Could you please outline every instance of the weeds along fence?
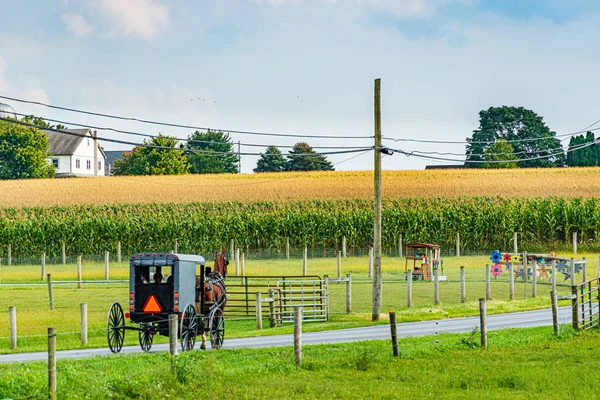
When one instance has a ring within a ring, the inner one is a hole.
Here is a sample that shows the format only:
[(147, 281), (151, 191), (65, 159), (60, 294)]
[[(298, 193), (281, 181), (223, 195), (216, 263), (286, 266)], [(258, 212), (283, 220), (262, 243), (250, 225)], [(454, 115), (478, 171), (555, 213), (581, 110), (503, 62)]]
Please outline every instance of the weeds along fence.
[[(211, 254), (215, 247), (229, 247), (231, 242), (250, 255), (281, 257), (287, 249), (297, 254), (305, 247), (314, 250), (313, 258), (320, 251), (332, 252), (340, 250), (345, 236), (347, 251), (363, 255), (372, 244), (373, 214), (372, 202), (367, 200), (315, 201), (288, 202), (204, 203), (180, 204), (135, 204), (131, 205), (4, 208), (0, 210), (0, 256), (6, 260), (10, 244), (12, 257), (36, 257), (44, 252), (50, 257), (61, 257), (63, 242), (68, 254), (103, 254), (106, 250), (116, 254), (118, 242), (124, 255), (147, 250), (167, 252), (173, 249), (177, 240), (179, 253)], [(405, 242), (423, 242), (439, 244), (446, 251), (454, 249), (457, 233), (461, 236), (462, 253), (512, 248), (513, 232), (519, 232), (520, 246), (534, 252), (543, 252), (550, 246), (555, 252), (571, 247), (574, 233), (578, 233), (579, 251), (600, 251), (600, 226), (599, 199), (557, 198), (509, 199), (482, 197), (478, 198), (441, 198), (385, 200), (383, 206), (383, 249), (391, 255), (397, 252), (398, 239), (402, 236)]]

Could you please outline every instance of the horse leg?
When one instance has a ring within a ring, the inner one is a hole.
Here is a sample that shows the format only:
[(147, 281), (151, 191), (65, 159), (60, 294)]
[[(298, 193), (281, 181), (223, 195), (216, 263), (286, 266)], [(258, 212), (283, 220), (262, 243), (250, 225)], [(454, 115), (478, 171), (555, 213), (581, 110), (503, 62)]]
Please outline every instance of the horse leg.
[(203, 350), (207, 349), (206, 348), (206, 334), (203, 330), (202, 334), (202, 338), (201, 347), (199, 347)]

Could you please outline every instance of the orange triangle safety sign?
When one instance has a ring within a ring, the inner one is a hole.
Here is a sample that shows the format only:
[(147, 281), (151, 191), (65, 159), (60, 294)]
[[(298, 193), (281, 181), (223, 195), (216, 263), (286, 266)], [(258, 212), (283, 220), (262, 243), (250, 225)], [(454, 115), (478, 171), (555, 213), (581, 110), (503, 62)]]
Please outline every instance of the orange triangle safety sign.
[(154, 314), (159, 313), (163, 310), (157, 299), (155, 295), (151, 295), (147, 300), (143, 308), (144, 313)]

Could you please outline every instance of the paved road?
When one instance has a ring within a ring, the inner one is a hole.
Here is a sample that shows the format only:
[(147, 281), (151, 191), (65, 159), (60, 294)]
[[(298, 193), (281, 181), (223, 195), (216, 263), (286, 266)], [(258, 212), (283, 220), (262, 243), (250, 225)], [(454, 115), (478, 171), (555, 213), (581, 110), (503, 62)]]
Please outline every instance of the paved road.
[[(411, 337), (432, 335), (444, 333), (454, 333), (469, 332), (479, 325), (479, 316), (406, 323), (398, 323), (398, 337)], [(388, 339), (390, 335), (389, 325), (378, 325), (378, 326), (304, 333), (303, 338), (303, 344), (318, 344), (350, 342), (379, 339)], [(522, 328), (552, 325), (552, 317), (550, 309), (539, 310), (495, 315), (488, 316), (488, 330), (493, 330), (509, 328)], [(293, 346), (293, 334), (234, 339), (225, 339), (224, 348), (232, 349), (237, 348), (255, 348), (285, 346)], [(61, 351), (57, 352), (57, 358), (61, 359), (72, 358), (83, 358), (95, 356), (108, 356), (113, 354), (107, 348), (91, 349)], [(0, 363), (6, 363), (36, 361), (47, 361), (47, 352), (39, 352), (37, 353), (27, 353), (0, 355)], [(559, 307), (559, 321), (561, 323), (571, 323), (571, 307)], [(121, 354), (137, 353), (142, 351), (139, 346), (129, 346), (123, 348)], [(154, 345), (151, 352), (163, 352), (168, 351), (168, 344)]]

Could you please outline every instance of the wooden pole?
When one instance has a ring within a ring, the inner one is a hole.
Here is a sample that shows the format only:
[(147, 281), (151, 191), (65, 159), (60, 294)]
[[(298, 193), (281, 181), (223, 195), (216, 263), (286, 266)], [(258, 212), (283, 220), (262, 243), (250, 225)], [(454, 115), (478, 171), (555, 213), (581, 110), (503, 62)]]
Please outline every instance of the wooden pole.
[(460, 257), (460, 233), (457, 232), (456, 235), (456, 256), (459, 257)]
[(245, 254), (246, 253), (242, 252), (241, 257), (241, 272), (242, 276), (245, 276)]
[(52, 285), (51, 274), (47, 274), (47, 279), (49, 298), (49, 302), (50, 310), (53, 310), (54, 306), (53, 298)]
[(87, 345), (88, 341), (88, 325), (87, 308), (87, 304), (85, 303), (81, 303), (80, 306), (80, 316), (81, 324), (80, 328), (81, 343), (83, 346)]
[(230, 242), (230, 253), (228, 253), (232, 256), (230, 257), (235, 257), (235, 250), (234, 243), (234, 239), (231, 239)]
[(341, 252), (338, 251), (337, 262), (337, 277), (340, 278), (341, 278), (342, 269), (341, 264)]
[(403, 241), (402, 234), (400, 234), (398, 240), (398, 247), (399, 257), (402, 258), (403, 256)]
[(105, 280), (109, 280), (109, 271), (110, 255), (109, 251), (106, 251), (105, 254), (105, 269), (104, 278)]
[(176, 239), (174, 239), (174, 253), (178, 253), (178, 240)]
[(352, 305), (352, 297), (351, 292), (352, 294), (351, 274), (346, 274), (347, 281), (346, 282), (346, 312), (347, 314), (351, 313)]
[(577, 331), (579, 330), (579, 309), (578, 298), (579, 300), (578, 291), (578, 287), (576, 286), (571, 286), (571, 290), (573, 298), (572, 301), (572, 321), (573, 329)]
[(303, 276), (306, 276), (307, 274), (307, 248), (305, 245), (303, 253)]
[(583, 262), (582, 269), (582, 283), (585, 283), (587, 280), (587, 261), (586, 257), (582, 257), (582, 264)]
[(118, 241), (117, 246), (117, 259), (118, 263), (121, 263), (122, 261), (121, 242), (119, 241)]
[(509, 296), (510, 300), (514, 300), (515, 296), (514, 291), (514, 264), (509, 271)]
[(490, 275), (490, 265), (486, 263), (486, 300), (491, 300), (491, 294)]
[(393, 355), (394, 357), (398, 357), (399, 353), (398, 348), (397, 327), (396, 318), (396, 314), (394, 310), (391, 310), (389, 313), (390, 321), (391, 335), (393, 351)]
[(347, 256), (346, 237), (344, 235), (342, 238), (342, 254), (343, 258), (346, 258)]
[(368, 278), (372, 278), (372, 274), (373, 258), (373, 248), (371, 247), (369, 248), (368, 271)]
[(513, 251), (515, 254), (518, 253), (518, 234), (519, 233), (515, 232), (513, 234)]
[(290, 258), (290, 241), (289, 237), (286, 237), (286, 259), (289, 260)]
[(434, 275), (433, 279), (434, 283), (434, 305), (439, 305), (439, 289), (438, 274), (438, 270), (436, 267), (433, 271), (433, 275)]
[(523, 276), (524, 284), (524, 298), (528, 297), (526, 295), (527, 291), (526, 287), (528, 279), (528, 261), (527, 252), (523, 252), (523, 264), (524, 272)]
[(380, 96), (381, 82), (380, 78), (375, 80), (374, 107), (375, 132), (374, 137), (374, 232), (374, 276), (372, 288), (372, 321), (379, 321), (381, 310), (382, 287), (381, 283), (382, 279), (381, 267), (382, 249), (382, 237), (381, 233), (382, 227), (382, 185), (381, 162), (381, 101)]
[(534, 262), (532, 265), (532, 298), (536, 298), (537, 296), (537, 262)]
[(12, 249), (11, 244), (8, 244), (7, 257), (7, 265), (10, 267), (12, 264)]
[(302, 363), (302, 307), (294, 307), (294, 350), (297, 367), (301, 367)]
[(256, 296), (256, 329), (262, 329), (262, 312), (261, 293), (257, 291)]
[(171, 356), (177, 355), (178, 351), (177, 347), (178, 327), (178, 314), (172, 313), (174, 314), (169, 314), (169, 352)]
[(17, 320), (16, 307), (12, 306), (10, 307), (9, 308), (9, 313), (10, 345), (10, 349), (12, 350), (16, 350), (17, 348)]
[(558, 311), (557, 295), (555, 291), (551, 291), (552, 312), (553, 320), (554, 335), (557, 336), (559, 335)]
[(80, 254), (77, 259), (77, 278), (78, 282), (77, 285), (78, 289), (81, 289), (82, 285), (82, 270), (81, 272), (82, 264), (82, 257)]
[(56, 328), (48, 328), (48, 386), (49, 398), (52, 400), (56, 400), (57, 396), (57, 390), (56, 367)]
[(485, 349), (486, 347), (487, 349), (487, 328), (486, 305), (486, 300), (482, 298), (479, 299), (480, 317), (481, 342), (481, 347)]
[(575, 286), (575, 262), (574, 258), (571, 258), (570, 265), (570, 276), (571, 286)]
[(460, 289), (461, 303), (466, 303), (466, 285), (465, 268), (464, 266), (460, 266)]
[(407, 277), (407, 307), (411, 307), (413, 306), (412, 293), (412, 289), (413, 277), (412, 279), (413, 272), (412, 270), (408, 270), (406, 275)]
[(46, 260), (46, 253), (44, 252), (42, 253), (41, 262), (41, 278), (42, 282), (45, 278)]
[(238, 248), (236, 248), (235, 255), (235, 275), (238, 276), (239, 276), (240, 258), (240, 249)]
[(276, 321), (274, 307), (274, 291), (271, 287), (268, 292), (269, 300), (270, 298), (269, 305), (269, 317), (270, 327), (272, 328), (276, 326)]
[(552, 277), (552, 292), (556, 293), (556, 260), (552, 260), (552, 269), (551, 273)]
[(573, 249), (573, 253), (576, 254), (577, 254), (577, 244), (578, 234), (577, 232), (573, 232), (572, 241)]
[(66, 265), (66, 245), (64, 241), (62, 243), (62, 261), (63, 265)]

